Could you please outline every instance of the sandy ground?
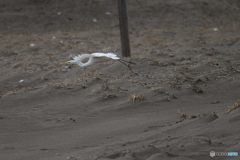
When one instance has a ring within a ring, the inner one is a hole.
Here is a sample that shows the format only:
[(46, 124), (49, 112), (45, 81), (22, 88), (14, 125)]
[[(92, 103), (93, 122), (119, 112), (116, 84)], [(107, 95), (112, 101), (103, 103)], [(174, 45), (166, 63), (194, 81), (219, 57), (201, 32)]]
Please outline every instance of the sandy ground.
[[(204, 160), (210, 159), (210, 151), (221, 152), (240, 152), (240, 111), (239, 107), (240, 91), (240, 20), (240, 2), (236, 0), (200, 0), (196, 1), (184, 0), (153, 0), (149, 1), (141, 0), (128, 0), (129, 27), (132, 57), (123, 59), (135, 62), (132, 73), (123, 65), (117, 61), (113, 61), (84, 68), (72, 65), (71, 69), (57, 64), (69, 60), (77, 54), (99, 52), (114, 52), (121, 58), (121, 51), (117, 5), (117, 1), (103, 0), (81, 0), (77, 1), (59, 0), (1, 0), (0, 5), (0, 60), (0, 112), (0, 151), (1, 159), (8, 160), (65, 160), (69, 159), (78, 160), (158, 160), (163, 159)], [(215, 159), (239, 159), (239, 157), (215, 157)]]

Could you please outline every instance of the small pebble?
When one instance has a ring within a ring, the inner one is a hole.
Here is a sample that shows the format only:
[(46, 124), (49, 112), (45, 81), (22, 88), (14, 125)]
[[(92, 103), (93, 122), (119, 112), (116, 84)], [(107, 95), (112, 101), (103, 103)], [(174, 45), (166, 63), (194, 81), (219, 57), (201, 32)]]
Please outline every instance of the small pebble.
[(35, 47), (37, 45), (33, 43), (32, 44), (31, 42), (30, 47)]
[(113, 13), (107, 12), (105, 12), (105, 14), (110, 15)]
[(71, 159), (75, 157), (71, 155), (72, 156), (68, 156), (67, 159)]

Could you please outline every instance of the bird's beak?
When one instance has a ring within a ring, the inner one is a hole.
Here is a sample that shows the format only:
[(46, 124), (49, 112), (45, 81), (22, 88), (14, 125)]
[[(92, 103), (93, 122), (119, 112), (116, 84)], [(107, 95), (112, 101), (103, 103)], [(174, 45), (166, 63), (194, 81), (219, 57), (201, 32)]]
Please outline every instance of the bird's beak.
[(68, 64), (68, 62), (62, 62), (64, 63), (59, 63), (59, 65)]

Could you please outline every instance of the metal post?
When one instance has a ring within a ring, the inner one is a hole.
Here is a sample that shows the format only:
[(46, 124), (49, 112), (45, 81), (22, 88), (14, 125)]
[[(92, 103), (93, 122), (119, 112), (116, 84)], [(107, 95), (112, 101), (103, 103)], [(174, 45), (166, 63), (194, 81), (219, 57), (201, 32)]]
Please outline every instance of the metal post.
[(122, 56), (125, 57), (131, 57), (130, 44), (129, 40), (128, 25), (127, 7), (127, 5), (126, 0), (118, 0), (119, 19), (120, 27), (121, 40)]

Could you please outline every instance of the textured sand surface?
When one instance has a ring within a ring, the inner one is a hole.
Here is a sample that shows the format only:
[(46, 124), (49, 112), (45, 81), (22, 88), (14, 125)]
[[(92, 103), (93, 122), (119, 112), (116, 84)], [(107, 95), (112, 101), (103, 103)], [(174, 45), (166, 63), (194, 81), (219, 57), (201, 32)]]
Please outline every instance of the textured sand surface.
[[(9, 0), (0, 2), (0, 43), (0, 126), (0, 151), (1, 159), (8, 160), (65, 160), (69, 159), (84, 160), (149, 160), (172, 159), (195, 160), (210, 159), (210, 151), (221, 152), (240, 152), (240, 111), (239, 107), (240, 91), (240, 21), (240, 2), (232, 0), (228, 1), (204, 0), (195, 1), (185, 0), (158, 1), (128, 0), (129, 29), (132, 57), (123, 59), (135, 62), (132, 73), (123, 65), (117, 61), (113, 61), (84, 68), (72, 64), (71, 69), (57, 64), (66, 61), (79, 54), (98, 52), (114, 52), (121, 58), (121, 50), (118, 18), (117, 1), (103, 0), (82, 0), (78, 1), (58, 0)], [(238, 159), (239, 157), (216, 157), (220, 159)], [(225, 113), (229, 108), (233, 108), (226, 115)]]

